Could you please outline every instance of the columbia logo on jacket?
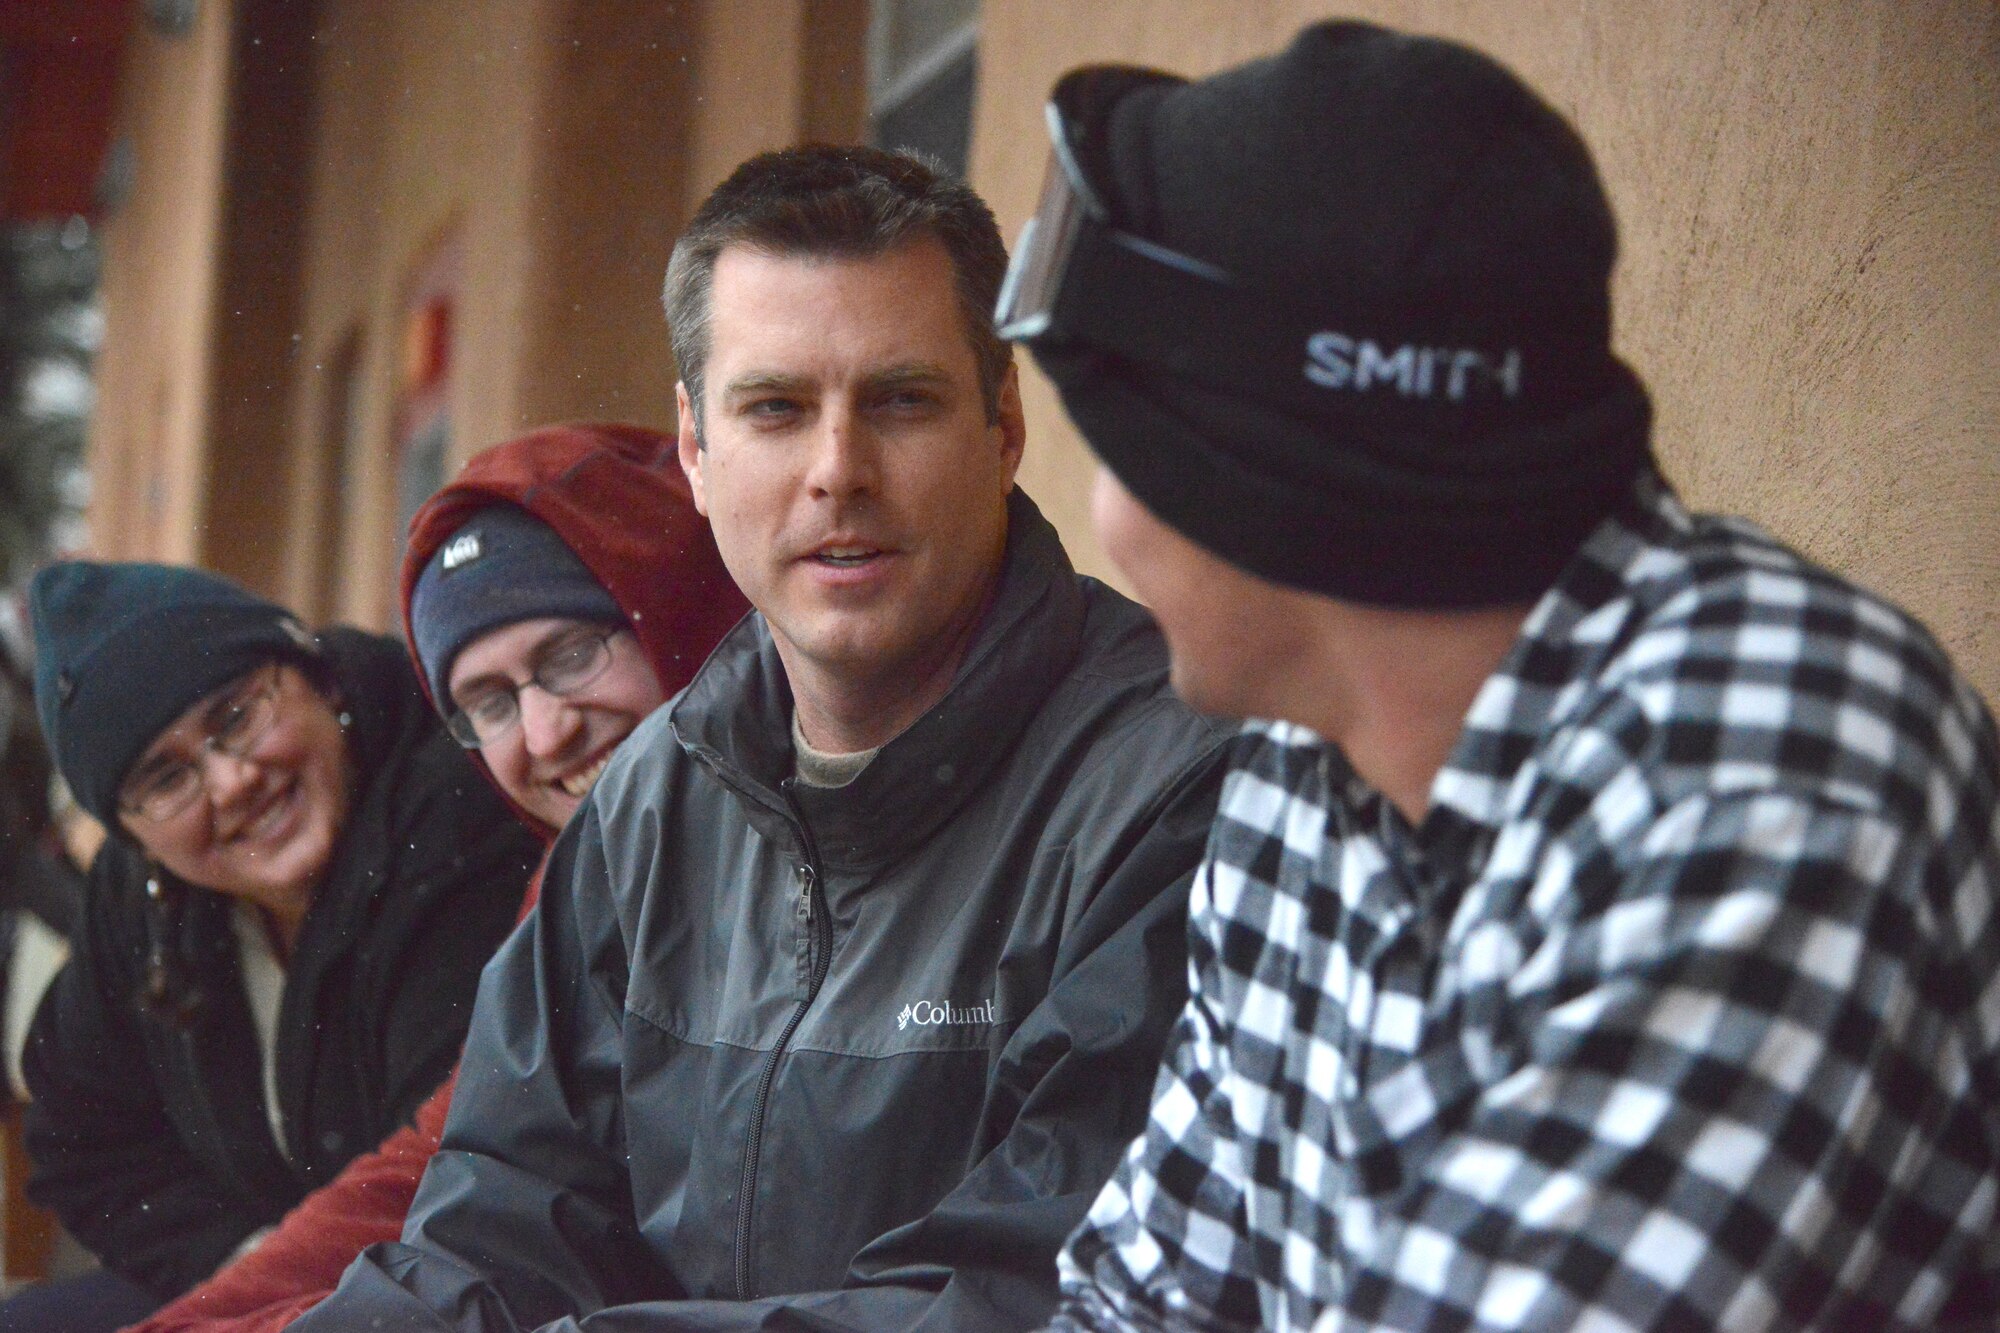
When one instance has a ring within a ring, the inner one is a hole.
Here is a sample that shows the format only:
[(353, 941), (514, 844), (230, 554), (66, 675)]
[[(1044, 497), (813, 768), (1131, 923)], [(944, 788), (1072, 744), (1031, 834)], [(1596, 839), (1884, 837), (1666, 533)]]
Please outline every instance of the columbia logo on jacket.
[(989, 999), (982, 1003), (968, 1007), (955, 1006), (947, 1002), (917, 1001), (905, 1005), (897, 1018), (898, 1031), (903, 1031), (913, 1024), (920, 1027), (995, 1024), (998, 1020), (993, 1000)]

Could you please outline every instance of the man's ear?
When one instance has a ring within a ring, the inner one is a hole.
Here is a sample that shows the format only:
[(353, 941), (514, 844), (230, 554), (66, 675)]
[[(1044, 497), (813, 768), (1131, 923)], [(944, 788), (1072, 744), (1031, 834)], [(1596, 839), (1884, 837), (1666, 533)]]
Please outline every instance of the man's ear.
[(997, 426), (1001, 434), (1001, 442), (1010, 480), (1017, 471), (1023, 456), (1025, 444), (1025, 420), (1019, 385), (1018, 367), (1010, 363), (1003, 378), (998, 401)]
[(698, 511), (704, 516), (708, 516), (702, 475), (703, 451), (699, 437), (696, 414), (690, 400), (684, 381), (676, 381), (676, 394), (678, 425), (678, 453), (681, 466), (690, 486), (693, 501)]

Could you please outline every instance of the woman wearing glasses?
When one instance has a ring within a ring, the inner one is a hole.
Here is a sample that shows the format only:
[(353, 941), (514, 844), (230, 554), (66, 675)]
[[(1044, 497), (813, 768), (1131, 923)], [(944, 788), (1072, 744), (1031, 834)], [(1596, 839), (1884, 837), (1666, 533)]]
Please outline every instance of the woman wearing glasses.
[[(529, 825), (550, 839), (580, 806), (613, 748), (689, 679), (715, 644), (749, 609), (727, 572), (679, 468), (674, 437), (634, 426), (587, 423), (545, 427), (477, 454), (413, 519), (403, 575), (406, 627), (426, 682), (451, 728)], [(146, 1320), (131, 1333), (275, 1333), (324, 1296), (364, 1246), (399, 1237), (405, 1211), (438, 1144), (450, 1098), (449, 1084), (420, 1109), (415, 1125), (398, 1131), (293, 1210), (266, 1243)]]
[(24, 1063), (33, 1099), (26, 1122), (34, 1196), (105, 1263), (102, 1272), (33, 1290), (0, 1307), (0, 1329), (110, 1330), (140, 1317), (250, 1246), (293, 1205), (410, 1116), (449, 1072), (469, 1017), (478, 970), (510, 925), (539, 850), (438, 724), (397, 642), (339, 628), (314, 636), (286, 611), (210, 574), (176, 567), (72, 562), (43, 571), (32, 585), (38, 711), (57, 763), (78, 801), (113, 833), (94, 863), (74, 954), (35, 1018)]

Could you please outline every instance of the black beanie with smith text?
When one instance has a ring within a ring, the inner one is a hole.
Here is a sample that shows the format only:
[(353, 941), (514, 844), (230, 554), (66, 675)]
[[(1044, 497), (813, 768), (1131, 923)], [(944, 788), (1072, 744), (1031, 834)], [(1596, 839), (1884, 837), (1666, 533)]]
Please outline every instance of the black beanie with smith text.
[(1283, 395), (1181, 375), (1071, 338), (1030, 339), (1032, 350), (1095, 452), (1141, 502), (1172, 527), (1241, 568), (1279, 583), (1365, 604), (1445, 610), (1532, 602), (1652, 463), (1645, 389), (1610, 349), (1610, 276), (1616, 253), (1615, 223), (1588, 151), (1569, 124), (1501, 65), (1459, 44), (1346, 21), (1307, 27), (1284, 52), (1196, 82), (1153, 83), (1126, 94), (1104, 114), (1112, 226), (1226, 271), (1247, 301), (1303, 313), (1316, 331), (1274, 375), (1288, 377)]

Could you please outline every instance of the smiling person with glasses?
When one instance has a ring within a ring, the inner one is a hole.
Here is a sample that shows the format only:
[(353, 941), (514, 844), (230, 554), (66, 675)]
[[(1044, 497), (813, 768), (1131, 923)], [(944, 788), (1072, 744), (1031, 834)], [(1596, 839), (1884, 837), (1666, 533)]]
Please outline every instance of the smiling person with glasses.
[(347, 814), (352, 762), (342, 739), (342, 718), (299, 667), (270, 662), (220, 688), (187, 709), (147, 747), (115, 794), (118, 819), (160, 865), (187, 883), (242, 898), (262, 912), (281, 957), (294, 950), (314, 889)]
[[(679, 690), (748, 605), (729, 576), (680, 470), (674, 438), (633, 425), (586, 423), (544, 427), (481, 452), (414, 516), (402, 578), (408, 637), (426, 683), (453, 733), (536, 832), (550, 839), (578, 807), (614, 748), (658, 705)], [(419, 1179), (439, 1144), (453, 1090), (448, 1082), (400, 1129), (295, 1208), (263, 1244), (137, 1326), (131, 1333), (275, 1333), (333, 1289), (342, 1271), (370, 1243), (397, 1239)]]
[(486, 450), (417, 513), (402, 577), (408, 636), (427, 685), (455, 740), (476, 754), (497, 787), (549, 839), (570, 820), (620, 742), (689, 680), (717, 642), (748, 610), (681, 475), (673, 436), (616, 422), (551, 425)]
[[(449, 729), (461, 745), (477, 751), (497, 782), (534, 820), (552, 830), (566, 823), (620, 741), (668, 696), (622, 605), (553, 528), (510, 501), (498, 501), (469, 517), (433, 554), (421, 571), (411, 596), (412, 640)], [(717, 562), (705, 577), (719, 586), (713, 602), (718, 624), (700, 640), (708, 645), (746, 609)], [(682, 522), (706, 528), (688, 502)]]
[(31, 588), (38, 711), (57, 765), (79, 800), (112, 834), (92, 867), (74, 954), (35, 1018), (23, 1064), (32, 1094), (25, 1130), (35, 1170), (28, 1191), (104, 1262), (103, 1271), (34, 1289), (0, 1307), (0, 1329), (110, 1330), (144, 1315), (252, 1244), (309, 1192), (408, 1119), (451, 1071), (480, 967), (514, 920), (538, 848), (440, 726), (398, 642), (344, 628), (313, 635), (285, 610), (209, 573), (169, 566), (70, 562), (42, 571)]

